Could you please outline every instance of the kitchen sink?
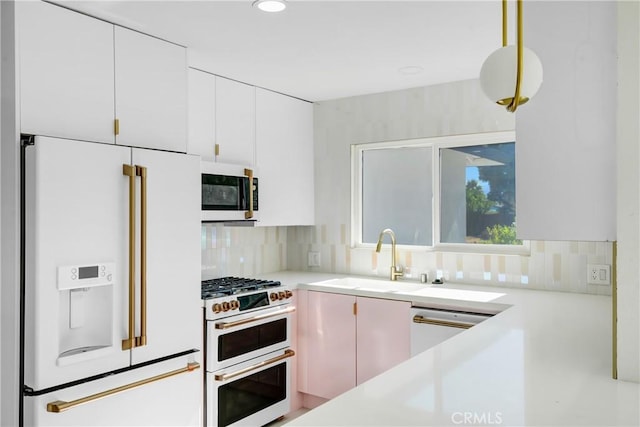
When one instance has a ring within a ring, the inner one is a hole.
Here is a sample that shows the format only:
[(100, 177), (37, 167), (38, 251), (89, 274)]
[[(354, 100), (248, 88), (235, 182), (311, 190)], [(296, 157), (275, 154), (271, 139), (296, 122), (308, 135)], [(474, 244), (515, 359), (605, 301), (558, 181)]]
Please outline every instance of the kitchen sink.
[(489, 302), (505, 295), (504, 293), (459, 289), (445, 288), (435, 286), (427, 288), (424, 288), (416, 290), (411, 290), (406, 293), (417, 296), (453, 299), (458, 300), (480, 302)]
[(314, 283), (314, 284), (329, 287), (334, 287), (338, 288), (377, 292), (409, 292), (423, 290), (431, 286), (432, 285), (398, 281), (394, 281), (353, 277), (341, 278), (328, 280)]

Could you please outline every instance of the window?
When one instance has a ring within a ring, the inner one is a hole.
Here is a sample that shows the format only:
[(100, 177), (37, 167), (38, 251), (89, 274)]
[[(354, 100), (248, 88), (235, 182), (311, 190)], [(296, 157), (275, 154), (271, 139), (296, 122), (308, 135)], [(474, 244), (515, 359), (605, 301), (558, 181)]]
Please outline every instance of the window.
[(356, 245), (376, 244), (381, 229), (393, 228), (398, 245), (433, 247), (440, 249), (508, 252), (522, 248), (523, 243), (515, 237), (515, 145), (513, 132), (353, 145), (352, 149), (353, 171), (353, 216), (352, 220), (353, 240)]

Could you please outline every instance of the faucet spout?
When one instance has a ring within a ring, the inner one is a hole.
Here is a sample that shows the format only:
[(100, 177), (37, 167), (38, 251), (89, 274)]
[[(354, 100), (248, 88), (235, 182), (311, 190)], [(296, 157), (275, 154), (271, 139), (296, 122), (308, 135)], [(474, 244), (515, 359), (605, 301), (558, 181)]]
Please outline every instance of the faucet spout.
[(392, 248), (391, 249), (391, 256), (390, 279), (392, 281), (396, 281), (398, 276), (399, 277), (403, 276), (402, 267), (397, 266), (396, 259), (396, 241), (394, 232), (388, 228), (381, 231), (376, 247), (376, 252), (380, 253), (382, 245), (382, 241), (385, 234), (387, 234), (390, 236)]

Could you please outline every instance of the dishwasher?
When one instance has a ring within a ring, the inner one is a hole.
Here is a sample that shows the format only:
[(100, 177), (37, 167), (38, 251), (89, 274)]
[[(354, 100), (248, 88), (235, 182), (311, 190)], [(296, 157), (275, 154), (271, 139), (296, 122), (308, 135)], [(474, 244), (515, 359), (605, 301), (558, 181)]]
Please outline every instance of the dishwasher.
[(410, 336), (411, 344), (411, 356), (414, 356), (464, 331), (493, 316), (493, 314), (475, 313), (470, 312), (412, 306), (411, 311), (411, 332)]

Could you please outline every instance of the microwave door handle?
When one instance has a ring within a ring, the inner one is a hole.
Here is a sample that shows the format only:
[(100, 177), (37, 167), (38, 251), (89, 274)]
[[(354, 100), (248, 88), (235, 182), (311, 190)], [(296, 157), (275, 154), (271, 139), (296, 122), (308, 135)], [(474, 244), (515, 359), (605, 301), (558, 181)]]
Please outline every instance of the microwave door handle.
[(249, 219), (253, 218), (254, 214), (254, 205), (253, 201), (254, 195), (254, 187), (253, 182), (254, 178), (252, 169), (244, 169), (244, 175), (248, 177), (248, 201), (249, 207), (245, 214), (245, 219)]

